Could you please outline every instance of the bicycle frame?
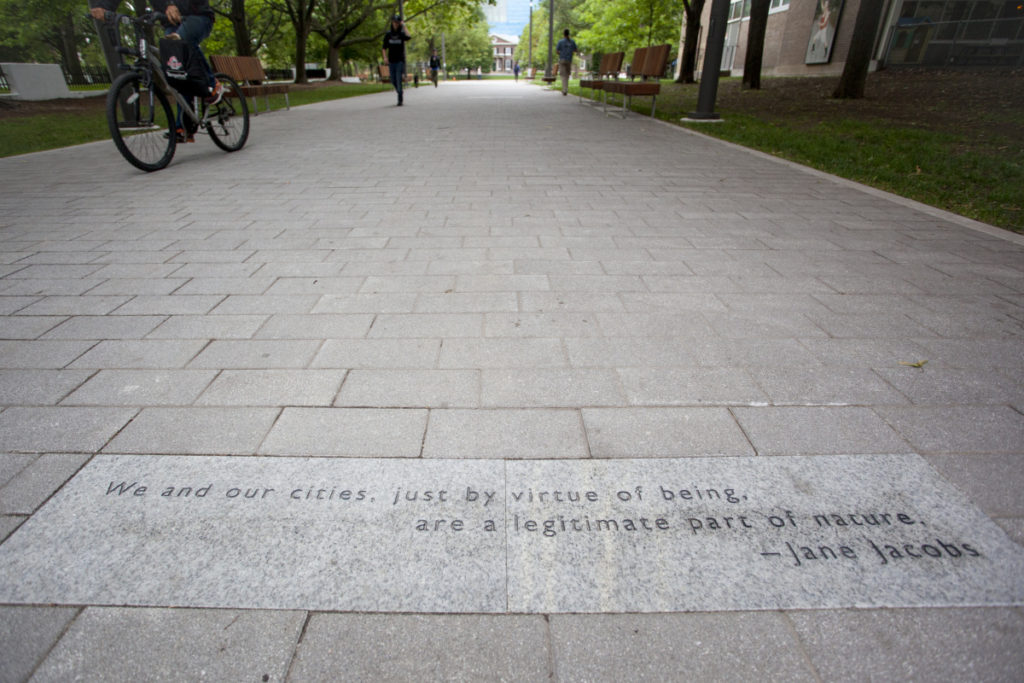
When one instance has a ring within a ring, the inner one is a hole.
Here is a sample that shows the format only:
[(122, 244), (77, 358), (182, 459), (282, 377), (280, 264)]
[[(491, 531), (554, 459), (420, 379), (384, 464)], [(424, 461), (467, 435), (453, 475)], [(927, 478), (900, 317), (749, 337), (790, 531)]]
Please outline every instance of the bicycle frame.
[(127, 25), (133, 25), (136, 48), (128, 48), (118, 45), (116, 49), (119, 54), (134, 56), (136, 61), (131, 64), (122, 64), (121, 68), (126, 71), (133, 71), (141, 75), (145, 85), (155, 84), (157, 88), (177, 104), (183, 114), (200, 128), (206, 123), (206, 117), (198, 114), (198, 98), (193, 98), (194, 102), (190, 103), (186, 97), (167, 83), (159, 57), (159, 48), (149, 43), (147, 28), (156, 26), (157, 22), (166, 23), (166, 17), (161, 13), (152, 12), (137, 18), (130, 15), (116, 14), (115, 21)]

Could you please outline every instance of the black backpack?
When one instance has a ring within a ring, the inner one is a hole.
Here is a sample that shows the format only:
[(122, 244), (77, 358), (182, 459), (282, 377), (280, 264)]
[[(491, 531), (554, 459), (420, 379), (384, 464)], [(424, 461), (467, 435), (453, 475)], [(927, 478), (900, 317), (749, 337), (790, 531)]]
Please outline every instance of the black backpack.
[(160, 58), (167, 81), (173, 87), (187, 97), (204, 97), (210, 93), (209, 82), (202, 56), (194, 46), (180, 39), (160, 38)]

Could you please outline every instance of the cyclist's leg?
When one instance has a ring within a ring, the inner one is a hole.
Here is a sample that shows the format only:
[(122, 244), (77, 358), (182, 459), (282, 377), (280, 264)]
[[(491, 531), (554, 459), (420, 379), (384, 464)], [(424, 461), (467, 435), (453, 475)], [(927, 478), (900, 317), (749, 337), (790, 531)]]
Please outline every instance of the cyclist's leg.
[(211, 88), (215, 86), (215, 81), (212, 69), (200, 44), (211, 34), (213, 23), (210, 18), (202, 15), (187, 15), (182, 18), (182, 22), (177, 26), (167, 31), (177, 33), (181, 39), (191, 44), (196, 48)]

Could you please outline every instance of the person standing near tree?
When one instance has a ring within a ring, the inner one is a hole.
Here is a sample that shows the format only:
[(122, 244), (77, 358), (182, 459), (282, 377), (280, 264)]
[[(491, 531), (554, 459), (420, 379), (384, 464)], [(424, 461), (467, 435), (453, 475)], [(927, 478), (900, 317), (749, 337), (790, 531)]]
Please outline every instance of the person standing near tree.
[(571, 39), (569, 30), (565, 29), (563, 38), (557, 43), (556, 50), (559, 61), (559, 67), (562, 83), (562, 92), (563, 96), (567, 96), (568, 92), (568, 83), (571, 72), (573, 55), (578, 52), (577, 44)]
[(436, 88), (438, 85), (439, 70), (441, 66), (441, 61), (436, 49), (433, 49), (429, 62), (429, 67), (432, 81)]
[(392, 18), (390, 28), (384, 36), (382, 48), (382, 56), (388, 62), (391, 82), (397, 93), (397, 106), (403, 106), (403, 85), (405, 66), (405, 43), (411, 38), (400, 15), (396, 14)]

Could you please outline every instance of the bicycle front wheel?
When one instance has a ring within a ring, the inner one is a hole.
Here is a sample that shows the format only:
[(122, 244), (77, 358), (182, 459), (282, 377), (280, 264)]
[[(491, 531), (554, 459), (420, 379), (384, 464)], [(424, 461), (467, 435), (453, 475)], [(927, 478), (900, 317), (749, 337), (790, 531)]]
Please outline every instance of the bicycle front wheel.
[(220, 101), (207, 107), (204, 119), (207, 131), (215, 144), (224, 151), (231, 152), (241, 149), (246, 142), (249, 132), (249, 112), (246, 100), (238, 84), (228, 76), (218, 72), (215, 77), (224, 90)]
[(145, 83), (139, 73), (127, 73), (116, 79), (108, 92), (106, 110), (108, 123), (114, 143), (125, 159), (138, 168), (150, 172), (165, 168), (174, 156), (176, 146), (175, 119), (166, 96), (151, 83)]

